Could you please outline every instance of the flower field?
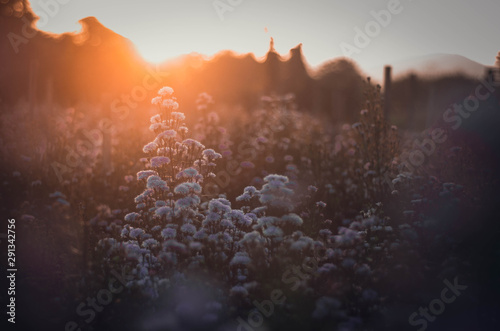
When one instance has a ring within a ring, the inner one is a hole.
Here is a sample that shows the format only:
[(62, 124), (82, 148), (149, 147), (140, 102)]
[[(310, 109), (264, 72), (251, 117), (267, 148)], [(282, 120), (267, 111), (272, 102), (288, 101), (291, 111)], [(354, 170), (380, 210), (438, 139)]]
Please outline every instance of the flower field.
[[(217, 101), (205, 93), (198, 96), (190, 127), (172, 88), (161, 88), (151, 102), (155, 113), (138, 133), (117, 124), (112, 130), (114, 155), (119, 157), (111, 171), (99, 172), (105, 157), (96, 146), (85, 147), (83, 136), (69, 134), (67, 126), (81, 126), (70, 132), (83, 133), (87, 124), (72, 109), (56, 121), (57, 141), (30, 143), (29, 137), (37, 137), (29, 123), (3, 116), (3, 125), (17, 128), (10, 133), (24, 135), (16, 149), (25, 151), (16, 171), (3, 174), (5, 193), (10, 189), (17, 216), (23, 223), (22, 256), (32, 261), (26, 287), (38, 289), (35, 295), (49, 297), (49, 307), (65, 314), (67, 329), (96, 326), (108, 330), (180, 330), (337, 329), (342, 330), (397, 329), (429, 322), (413, 310), (432, 299), (432, 291), (442, 279), (464, 287), (472, 299), (481, 292), (470, 284), (487, 280), (481, 272), (493, 267), (489, 250), (498, 249), (495, 238), (498, 225), (491, 217), (496, 199), (495, 159), (480, 145), (443, 128), (441, 136), (448, 135), (422, 165), (408, 168), (408, 154), (412, 152), (411, 142), (425, 143), (426, 133), (418, 135), (402, 132), (384, 118), (381, 91), (368, 80), (365, 84), (365, 109), (360, 110), (358, 123), (331, 126), (296, 109), (293, 95), (262, 97), (259, 108), (233, 118), (222, 118), (217, 111)], [(80, 151), (78, 164), (60, 175), (57, 165), (36, 156), (64, 155), (65, 146), (74, 146)], [(460, 303), (451, 314), (461, 314)], [(45, 175), (49, 182), (38, 179)]]

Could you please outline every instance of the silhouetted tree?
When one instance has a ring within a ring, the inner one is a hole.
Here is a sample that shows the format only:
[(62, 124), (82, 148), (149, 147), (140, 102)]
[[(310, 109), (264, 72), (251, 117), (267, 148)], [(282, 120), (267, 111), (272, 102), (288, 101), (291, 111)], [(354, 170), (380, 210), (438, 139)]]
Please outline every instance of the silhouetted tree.
[(363, 79), (355, 63), (345, 58), (341, 58), (330, 61), (322, 65), (316, 73), (317, 84), (320, 103), (320, 111), (328, 114), (336, 121), (352, 122), (357, 118), (357, 114), (360, 109), (363, 90)]
[(309, 74), (302, 52), (302, 43), (289, 51), (289, 59), (283, 63), (283, 71), (280, 82), (283, 85), (285, 93), (295, 93), (297, 105), (302, 109), (310, 109), (312, 104), (312, 98), (313, 80)]
[(282, 72), (281, 68), (282, 60), (280, 55), (276, 51), (274, 47), (274, 39), (271, 37), (269, 50), (266, 56), (266, 59), (264, 63), (266, 73), (267, 77), (265, 87), (265, 91), (268, 93), (274, 92), (275, 93), (282, 93), (282, 86), (279, 84)]

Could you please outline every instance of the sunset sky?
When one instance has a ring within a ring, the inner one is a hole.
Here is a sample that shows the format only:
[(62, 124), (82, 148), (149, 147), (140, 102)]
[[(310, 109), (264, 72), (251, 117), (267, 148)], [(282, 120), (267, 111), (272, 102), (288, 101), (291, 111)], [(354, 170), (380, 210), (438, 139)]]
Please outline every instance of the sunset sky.
[[(343, 55), (341, 48), (342, 43), (354, 45), (355, 27), (364, 30), (367, 23), (375, 20), (369, 12), (386, 10), (391, 0), (350, 1), (336, 0), (323, 1), (257, 0), (147, 0), (143, 1), (103, 0), (70, 0), (56, 8), (44, 9), (43, 4), (52, 1), (34, 0), (30, 2), (35, 13), (49, 18), (39, 22), (38, 27), (42, 30), (58, 33), (76, 31), (81, 28), (77, 21), (88, 16), (94, 16), (105, 26), (130, 39), (147, 60), (157, 62), (193, 51), (211, 56), (222, 49), (231, 49), (240, 53), (254, 52), (258, 56), (264, 56), (269, 46), (269, 38), (274, 37), (276, 50), (283, 54), (301, 42), (308, 63), (315, 66), (328, 59)], [(367, 46), (358, 48), (359, 53), (352, 56), (361, 66), (375, 66), (401, 59), (434, 53), (460, 54), (483, 64), (492, 65), (496, 54), (500, 49), (500, 0), (463, 1), (449, 0), (401, 0), (397, 14), (393, 14), (389, 23), (374, 34)], [(219, 12), (214, 8), (219, 5)]]

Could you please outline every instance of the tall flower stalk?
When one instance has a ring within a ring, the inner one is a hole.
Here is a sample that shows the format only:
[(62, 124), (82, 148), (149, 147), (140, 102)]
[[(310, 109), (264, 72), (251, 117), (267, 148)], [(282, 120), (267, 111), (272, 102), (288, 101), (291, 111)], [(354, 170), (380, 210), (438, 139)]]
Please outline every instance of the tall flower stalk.
[(121, 233), (122, 241), (114, 246), (123, 253), (135, 277), (130, 286), (136, 285), (151, 296), (158, 296), (159, 285), (169, 282), (169, 278), (174, 274), (173, 269), (181, 272), (200, 258), (194, 236), (201, 224), (203, 216), (200, 212), (202, 185), (205, 178), (214, 177), (215, 161), (222, 156), (211, 149), (206, 149), (199, 141), (187, 138), (188, 130), (184, 123), (185, 115), (178, 111), (179, 105), (170, 87), (163, 87), (152, 100), (152, 104), (158, 107), (159, 113), (152, 117), (149, 129), (155, 134), (155, 139), (144, 146), (143, 151), (148, 155), (145, 169), (137, 173), (137, 179), (145, 184), (145, 190), (135, 198), (137, 211), (125, 215), (125, 224)]

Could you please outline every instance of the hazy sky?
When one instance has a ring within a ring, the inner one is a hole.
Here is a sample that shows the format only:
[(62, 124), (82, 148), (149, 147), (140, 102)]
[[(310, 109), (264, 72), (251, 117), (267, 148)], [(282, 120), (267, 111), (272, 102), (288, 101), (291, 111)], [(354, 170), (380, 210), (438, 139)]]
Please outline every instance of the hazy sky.
[(36, 14), (49, 18), (40, 21), (39, 29), (59, 33), (81, 30), (77, 20), (93, 15), (106, 26), (133, 41), (146, 60), (157, 61), (192, 52), (211, 55), (223, 49), (231, 49), (241, 53), (253, 52), (258, 56), (264, 56), (269, 46), (269, 38), (274, 37), (276, 50), (283, 54), (301, 42), (307, 61), (314, 66), (328, 59), (343, 55), (341, 45), (355, 45), (356, 26), (363, 32), (368, 24), (372, 36), (368, 45), (359, 44), (352, 56), (360, 65), (370, 67), (401, 59), (434, 53), (446, 53), (459, 54), (481, 63), (492, 65), (496, 54), (500, 49), (500, 0), (399, 0), (399, 6), (391, 7), (396, 14), (391, 14), (390, 22), (384, 27), (378, 24), (369, 12), (385, 10), (396, 0), (318, 0), (314, 1), (280, 0), (160, 0), (129, 1), (125, 0), (59, 0), (62, 4), (44, 9), (43, 3), (58, 3), (58, 0), (32, 0), (31, 4)]

